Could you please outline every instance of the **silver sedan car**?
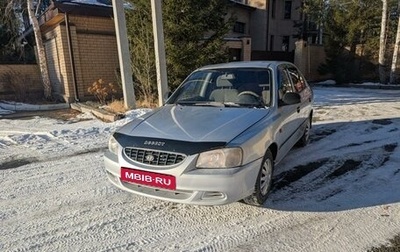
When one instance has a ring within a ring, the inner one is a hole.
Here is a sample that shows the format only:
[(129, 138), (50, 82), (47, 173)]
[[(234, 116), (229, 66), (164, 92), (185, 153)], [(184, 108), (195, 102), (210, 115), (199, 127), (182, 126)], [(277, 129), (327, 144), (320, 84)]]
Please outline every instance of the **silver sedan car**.
[(295, 144), (305, 146), (309, 140), (313, 111), (313, 92), (305, 79), (295, 65), (287, 62), (253, 61), (255, 62), (236, 62), (202, 67), (190, 74), (171, 96), (163, 106), (135, 119), (118, 130), (110, 137), (108, 150), (104, 156), (105, 166), (110, 182), (124, 190), (144, 196), (181, 203), (204, 205), (220, 205), (242, 200), (247, 203), (255, 205), (263, 205), (267, 198), (271, 188), (274, 168), (284, 157)]

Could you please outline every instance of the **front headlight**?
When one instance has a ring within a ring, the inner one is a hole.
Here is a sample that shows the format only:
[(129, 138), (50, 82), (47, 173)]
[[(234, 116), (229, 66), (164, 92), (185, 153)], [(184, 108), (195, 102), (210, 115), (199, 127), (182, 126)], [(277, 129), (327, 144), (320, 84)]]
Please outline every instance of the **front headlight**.
[(230, 168), (240, 166), (242, 163), (242, 158), (243, 154), (241, 148), (227, 148), (223, 149), (220, 149), (204, 152), (199, 155), (196, 165), (197, 168)]
[(119, 145), (115, 138), (112, 135), (109, 139), (108, 147), (110, 152), (115, 153), (113, 154), (118, 155), (118, 147)]

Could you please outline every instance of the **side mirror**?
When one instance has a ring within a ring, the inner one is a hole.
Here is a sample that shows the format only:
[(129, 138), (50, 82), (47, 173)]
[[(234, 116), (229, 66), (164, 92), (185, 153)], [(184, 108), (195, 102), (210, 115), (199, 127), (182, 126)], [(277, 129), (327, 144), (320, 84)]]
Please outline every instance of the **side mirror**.
[(169, 98), (171, 98), (169, 97), (173, 94), (171, 93), (173, 92), (169, 91), (168, 92), (164, 94), (164, 100), (167, 100)]
[(285, 105), (291, 105), (301, 103), (301, 97), (298, 93), (288, 92), (283, 96), (282, 100)]

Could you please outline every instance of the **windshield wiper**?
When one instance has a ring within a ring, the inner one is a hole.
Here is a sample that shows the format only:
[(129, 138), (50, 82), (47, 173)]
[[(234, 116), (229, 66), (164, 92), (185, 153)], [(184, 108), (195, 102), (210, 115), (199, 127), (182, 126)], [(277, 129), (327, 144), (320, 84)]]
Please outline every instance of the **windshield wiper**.
[(200, 106), (219, 107), (238, 107), (241, 105), (231, 102), (219, 102), (211, 101), (207, 102), (189, 101), (179, 101), (174, 104), (176, 104), (186, 106)]
[(259, 104), (238, 104), (242, 107), (255, 108), (266, 108), (269, 106), (266, 106), (266, 105), (262, 103), (257, 103)]
[(195, 101), (179, 101), (174, 104), (183, 105), (193, 105), (197, 102)]
[(240, 107), (241, 105), (237, 103), (231, 102), (224, 102), (223, 105), (224, 103), (225, 107)]
[(221, 102), (209, 101), (211, 102), (198, 102), (193, 105), (196, 106), (203, 106), (218, 107), (225, 107), (225, 104)]
[(199, 106), (218, 107), (248, 107), (265, 108), (265, 105), (261, 104), (263, 103), (255, 104), (243, 104), (232, 102), (221, 102), (211, 101), (207, 102), (187, 101), (179, 101), (175, 104), (177, 104), (185, 106)]

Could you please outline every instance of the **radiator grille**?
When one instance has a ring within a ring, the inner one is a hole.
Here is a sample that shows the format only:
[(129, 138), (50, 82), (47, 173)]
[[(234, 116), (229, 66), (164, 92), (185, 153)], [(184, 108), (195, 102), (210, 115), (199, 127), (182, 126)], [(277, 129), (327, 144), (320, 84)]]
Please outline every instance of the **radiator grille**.
[(176, 153), (162, 152), (155, 150), (142, 149), (136, 148), (126, 147), (125, 149), (124, 147), (124, 152), (127, 157), (132, 160), (140, 163), (158, 166), (165, 166), (177, 164), (181, 163), (187, 157), (184, 155)]

